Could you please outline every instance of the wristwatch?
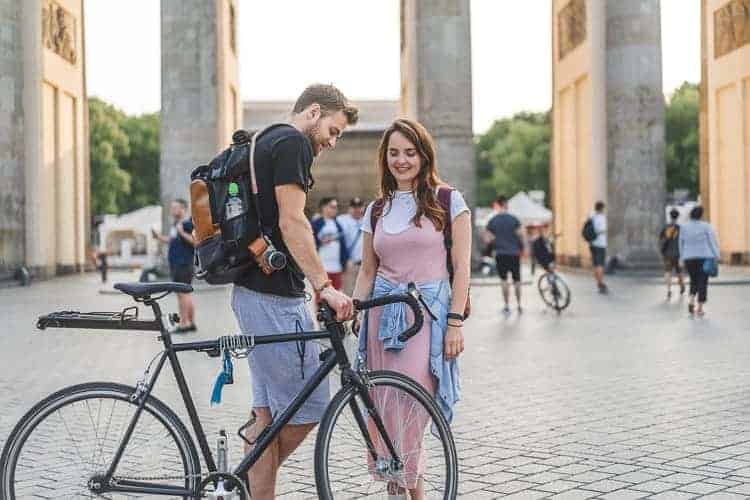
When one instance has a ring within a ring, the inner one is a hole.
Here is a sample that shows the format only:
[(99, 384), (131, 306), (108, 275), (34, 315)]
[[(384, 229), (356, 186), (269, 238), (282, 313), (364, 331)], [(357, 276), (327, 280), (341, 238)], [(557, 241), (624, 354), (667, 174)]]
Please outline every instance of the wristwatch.
[(448, 320), (453, 319), (461, 321), (464, 321), (464, 315), (457, 313), (450, 312), (447, 314), (447, 318)]

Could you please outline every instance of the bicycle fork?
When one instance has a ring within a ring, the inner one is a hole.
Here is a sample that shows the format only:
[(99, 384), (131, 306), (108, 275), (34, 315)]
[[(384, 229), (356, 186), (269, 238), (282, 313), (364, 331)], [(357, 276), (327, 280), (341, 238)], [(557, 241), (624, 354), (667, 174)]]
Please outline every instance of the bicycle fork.
[(377, 473), (389, 479), (397, 479), (402, 474), (404, 465), (393, 444), (381, 416), (377, 410), (369, 392), (370, 387), (366, 374), (360, 374), (350, 369), (341, 378), (345, 377), (355, 385), (356, 391), (363, 403), (368, 415), (373, 421), (382, 439), (391, 455), (391, 459), (379, 456), (371, 437), (365, 418), (356, 402), (356, 397), (350, 400), (349, 405), (371, 456)]

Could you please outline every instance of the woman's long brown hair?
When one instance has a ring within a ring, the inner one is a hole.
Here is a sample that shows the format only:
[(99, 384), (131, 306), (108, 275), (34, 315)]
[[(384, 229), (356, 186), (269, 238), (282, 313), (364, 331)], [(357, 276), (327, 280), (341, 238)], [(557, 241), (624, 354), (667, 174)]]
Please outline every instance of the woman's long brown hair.
[(400, 118), (393, 122), (384, 133), (378, 148), (378, 165), (380, 176), (381, 195), (385, 201), (391, 201), (397, 188), (397, 181), (388, 168), (387, 156), (390, 137), (395, 132), (399, 132), (414, 145), (421, 159), (421, 165), (413, 186), (417, 205), (417, 211), (412, 221), (417, 227), (421, 227), (421, 217), (425, 216), (432, 221), (437, 231), (442, 231), (447, 216), (441, 207), (436, 195), (436, 188), (445, 183), (438, 177), (435, 155), (435, 145), (432, 137), (423, 125), (410, 119)]

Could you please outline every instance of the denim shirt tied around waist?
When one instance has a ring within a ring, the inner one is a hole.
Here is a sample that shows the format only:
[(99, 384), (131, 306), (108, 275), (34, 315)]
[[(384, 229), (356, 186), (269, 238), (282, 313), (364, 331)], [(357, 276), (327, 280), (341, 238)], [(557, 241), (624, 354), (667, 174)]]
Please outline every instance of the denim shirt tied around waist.
[[(451, 298), (451, 289), (448, 279), (428, 282), (416, 283), (424, 301), (437, 319), (432, 319), (425, 310), (425, 321), (430, 321), (430, 371), (438, 381), (435, 399), (448, 422), (452, 422), (454, 405), (460, 398), (460, 385), (457, 358), (449, 361), (444, 358), (444, 341), (447, 329), (447, 314), (449, 310)], [(407, 319), (408, 306), (405, 302), (384, 305), (377, 336), (383, 343), (385, 349), (389, 351), (400, 351), (406, 344), (398, 339), (398, 335), (407, 329), (410, 325)], [(395, 294), (407, 293), (407, 284), (395, 284), (378, 275), (375, 281), (372, 298)], [(367, 346), (368, 316), (366, 312), (359, 334), (359, 364), (366, 364)]]

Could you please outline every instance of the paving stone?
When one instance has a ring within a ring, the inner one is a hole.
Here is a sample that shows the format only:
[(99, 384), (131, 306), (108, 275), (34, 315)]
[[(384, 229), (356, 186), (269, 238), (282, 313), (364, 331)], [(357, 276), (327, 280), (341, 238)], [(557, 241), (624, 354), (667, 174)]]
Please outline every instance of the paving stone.
[(625, 483), (620, 481), (610, 480), (603, 480), (592, 483), (586, 484), (585, 486), (581, 486), (582, 489), (587, 489), (595, 491), (604, 492), (609, 492), (620, 489), (630, 486), (629, 483)]
[(690, 484), (684, 485), (679, 487), (678, 490), (681, 491), (703, 495), (716, 492), (722, 490), (727, 487), (723, 485), (718, 485), (710, 483), (704, 482), (696, 482)]

